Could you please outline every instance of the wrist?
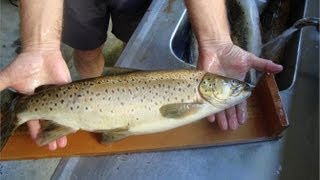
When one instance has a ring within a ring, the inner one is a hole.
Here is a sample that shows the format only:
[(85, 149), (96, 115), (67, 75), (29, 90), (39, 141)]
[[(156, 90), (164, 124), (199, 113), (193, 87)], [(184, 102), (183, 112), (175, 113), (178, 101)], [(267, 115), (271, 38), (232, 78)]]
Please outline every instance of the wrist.
[(49, 42), (22, 42), (22, 53), (27, 52), (38, 52), (42, 54), (42, 53), (53, 52), (60, 51), (60, 41), (53, 41)]

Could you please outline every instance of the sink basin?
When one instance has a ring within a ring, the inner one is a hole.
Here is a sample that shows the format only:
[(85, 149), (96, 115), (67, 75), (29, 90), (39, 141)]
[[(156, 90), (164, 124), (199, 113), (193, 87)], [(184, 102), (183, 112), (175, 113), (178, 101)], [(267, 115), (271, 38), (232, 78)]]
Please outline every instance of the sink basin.
[[(296, 78), (297, 68), (298, 63), (299, 43), (300, 38), (301, 34), (299, 30), (290, 37), (288, 41), (279, 53), (278, 59), (279, 63), (284, 66), (284, 70), (280, 73), (276, 75), (277, 84), (280, 90), (286, 90), (292, 87)], [(185, 63), (191, 65), (189, 66), (195, 67), (196, 63), (196, 59), (192, 59), (191, 57), (195, 57), (192, 54), (194, 50), (192, 31), (190, 23), (188, 19), (187, 13), (184, 11), (181, 16), (176, 28), (172, 35), (172, 39), (170, 43), (171, 52), (173, 53), (177, 60)], [(268, 32), (273, 32), (278, 31), (279, 33), (272, 34), (273, 38), (277, 36), (281, 32), (293, 25), (295, 22), (303, 17), (306, 1), (294, 0), (290, 0), (287, 5), (289, 6), (289, 12), (287, 12), (288, 17), (278, 19), (286, 22), (275, 22), (284, 26), (279, 31), (279, 26), (275, 29), (261, 34), (266, 36), (271, 34)], [(270, 12), (270, 9), (273, 10), (272, 7), (267, 6), (260, 17), (261, 21), (262, 28), (274, 28), (274, 26), (268, 27), (266, 26), (270, 26), (270, 20), (269, 16), (277, 12)], [(271, 40), (270, 38), (262, 37), (262, 39), (266, 40)]]

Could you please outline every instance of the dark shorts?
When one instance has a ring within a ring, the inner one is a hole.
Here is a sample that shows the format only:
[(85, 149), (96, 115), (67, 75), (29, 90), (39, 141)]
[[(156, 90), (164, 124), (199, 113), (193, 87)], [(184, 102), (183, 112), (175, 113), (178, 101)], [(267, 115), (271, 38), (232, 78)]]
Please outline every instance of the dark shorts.
[(151, 0), (65, 0), (64, 11), (62, 37), (62, 41), (75, 49), (84, 50), (91, 50), (100, 47), (106, 40), (110, 16), (112, 21), (112, 33), (119, 39), (125, 42), (127, 42), (137, 26), (150, 4)]

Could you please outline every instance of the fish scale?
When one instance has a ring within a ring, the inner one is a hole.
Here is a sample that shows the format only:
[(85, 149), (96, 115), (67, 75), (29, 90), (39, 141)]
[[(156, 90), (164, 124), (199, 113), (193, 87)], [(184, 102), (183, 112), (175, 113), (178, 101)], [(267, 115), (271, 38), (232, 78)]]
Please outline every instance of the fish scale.
[[(193, 122), (216, 112), (220, 111), (240, 102), (249, 96), (250, 92), (247, 87), (246, 83), (236, 80), (212, 74), (197, 70), (177, 70), (171, 71), (135, 72), (83, 80), (60, 86), (52, 87), (38, 92), (33, 95), (20, 97), (16, 100), (12, 107), (11, 117), (16, 119), (12, 121), (16, 127), (31, 119), (41, 119), (50, 120), (49, 124), (43, 127), (42, 134), (39, 138), (42, 145), (58, 137), (80, 129), (93, 132), (102, 132), (107, 135), (107, 141), (117, 140), (132, 135), (145, 134), (159, 132), (178, 127)], [(6, 137), (8, 136), (8, 130), (0, 133)], [(5, 141), (1, 139), (1, 147)], [(221, 97), (224, 98), (221, 102)]]

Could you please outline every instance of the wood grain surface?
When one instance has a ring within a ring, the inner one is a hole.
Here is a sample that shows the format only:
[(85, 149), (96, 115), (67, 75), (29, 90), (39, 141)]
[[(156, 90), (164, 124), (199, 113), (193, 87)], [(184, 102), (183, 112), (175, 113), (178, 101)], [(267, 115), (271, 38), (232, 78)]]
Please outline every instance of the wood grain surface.
[(204, 120), (165, 132), (154, 134), (129, 137), (121, 141), (110, 144), (99, 144), (99, 136), (95, 134), (81, 131), (68, 136), (68, 144), (66, 148), (61, 149), (54, 151), (50, 151), (45, 147), (38, 147), (31, 139), (25, 131), (17, 131), (10, 139), (0, 154), (0, 160), (33, 159), (55, 157), (78, 156), (91, 156), (135, 152), (157, 151), (166, 150), (191, 148), (235, 144), (270, 140), (280, 138), (289, 124), (285, 112), (280, 99), (279, 92), (274, 79), (274, 75), (267, 75), (261, 79), (259, 84), (255, 89), (252, 95), (248, 100), (248, 117), (247, 122), (236, 130), (232, 131), (223, 131), (218, 128), (216, 123), (212, 124)]

